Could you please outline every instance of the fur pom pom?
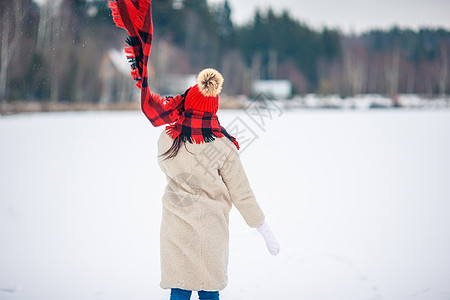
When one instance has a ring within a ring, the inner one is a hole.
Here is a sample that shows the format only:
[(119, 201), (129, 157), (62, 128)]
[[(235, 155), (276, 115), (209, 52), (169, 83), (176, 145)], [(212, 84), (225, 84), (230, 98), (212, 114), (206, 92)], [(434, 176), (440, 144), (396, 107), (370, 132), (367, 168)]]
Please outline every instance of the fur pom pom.
[(221, 92), (224, 79), (222, 75), (216, 70), (211, 68), (203, 69), (199, 74), (197, 79), (198, 87), (202, 94), (207, 97), (213, 97), (217, 96)]

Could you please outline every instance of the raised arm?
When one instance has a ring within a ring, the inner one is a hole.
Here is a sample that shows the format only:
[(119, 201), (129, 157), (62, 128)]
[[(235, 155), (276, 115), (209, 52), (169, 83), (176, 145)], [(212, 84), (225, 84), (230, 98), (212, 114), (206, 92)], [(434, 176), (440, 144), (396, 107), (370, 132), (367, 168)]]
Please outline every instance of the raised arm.
[(141, 97), (141, 108), (144, 114), (149, 120), (153, 126), (159, 126), (172, 123), (176, 121), (178, 117), (178, 110), (183, 108), (183, 102), (188, 91), (181, 95), (178, 95), (174, 97), (162, 97), (158, 94), (153, 94), (147, 86), (146, 93), (144, 93), (144, 88), (143, 86)]

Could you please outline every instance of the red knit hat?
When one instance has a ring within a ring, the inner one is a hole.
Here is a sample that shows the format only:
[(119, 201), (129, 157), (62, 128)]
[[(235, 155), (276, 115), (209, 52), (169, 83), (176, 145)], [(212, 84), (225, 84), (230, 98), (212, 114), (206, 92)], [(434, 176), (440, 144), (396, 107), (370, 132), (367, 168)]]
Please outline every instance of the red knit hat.
[(221, 74), (217, 70), (210, 68), (208, 68), (201, 71), (198, 76), (197, 80), (197, 84), (191, 88), (186, 96), (185, 102), (184, 106), (186, 110), (191, 109), (204, 112), (216, 113), (218, 109), (219, 95), (222, 89), (223, 81), (224, 80)]

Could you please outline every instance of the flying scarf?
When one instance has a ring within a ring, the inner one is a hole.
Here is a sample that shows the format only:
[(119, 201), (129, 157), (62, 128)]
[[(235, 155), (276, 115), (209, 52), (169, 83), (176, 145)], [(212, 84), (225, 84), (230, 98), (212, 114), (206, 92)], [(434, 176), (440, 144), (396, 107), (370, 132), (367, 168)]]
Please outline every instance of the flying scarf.
[(184, 142), (197, 143), (210, 142), (217, 138), (226, 137), (231, 140), (239, 150), (239, 145), (235, 138), (229, 134), (220, 124), (216, 115), (213, 113), (184, 109), (184, 101), (189, 90), (189, 88), (184, 94), (173, 97), (163, 97), (150, 91), (148, 84), (148, 69), (147, 65), (151, 49), (153, 34), (153, 27), (151, 9), (151, 0), (116, 0), (108, 2), (110, 9), (111, 7), (113, 19), (117, 27), (125, 29), (129, 35), (126, 41), (125, 52), (131, 65), (131, 76), (136, 82), (136, 86), (141, 89), (141, 108), (144, 114), (155, 127), (167, 124), (166, 131), (169, 136), (174, 139), (179, 138)]

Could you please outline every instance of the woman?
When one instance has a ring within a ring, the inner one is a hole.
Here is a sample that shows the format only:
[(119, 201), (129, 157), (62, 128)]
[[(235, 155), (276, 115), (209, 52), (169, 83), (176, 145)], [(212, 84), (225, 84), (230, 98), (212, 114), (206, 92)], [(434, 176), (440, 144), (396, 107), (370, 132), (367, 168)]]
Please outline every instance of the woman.
[(117, 0), (110, 3), (116, 25), (127, 30), (129, 37), (126, 51), (132, 63), (132, 75), (141, 91), (141, 101), (142, 111), (154, 126), (167, 125), (166, 130), (161, 133), (158, 143), (159, 164), (167, 179), (167, 184), (163, 198), (163, 210), (160, 239), (161, 245), (161, 288), (171, 289), (171, 300), (190, 299), (192, 291), (198, 291), (200, 299), (219, 299), (219, 291), (225, 288), (227, 284), (228, 245), (229, 235), (228, 230), (229, 212), (233, 203), (250, 227), (257, 228), (264, 238), (271, 254), (276, 255), (279, 251), (279, 245), (265, 222), (265, 217), (253, 194), (237, 152), (239, 144), (219, 123), (217, 115), (219, 96), (223, 82), (222, 74), (213, 69), (205, 69), (199, 74), (197, 83), (180, 96), (163, 98), (151, 92), (148, 86), (147, 72), (147, 63), (150, 52), (153, 30), (151, 18), (150, 0)]

